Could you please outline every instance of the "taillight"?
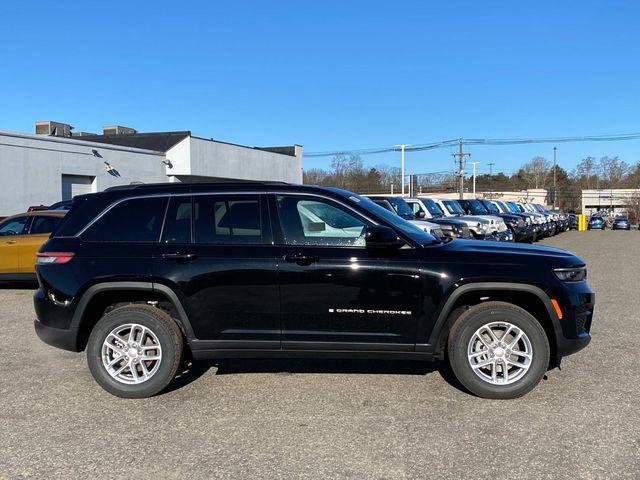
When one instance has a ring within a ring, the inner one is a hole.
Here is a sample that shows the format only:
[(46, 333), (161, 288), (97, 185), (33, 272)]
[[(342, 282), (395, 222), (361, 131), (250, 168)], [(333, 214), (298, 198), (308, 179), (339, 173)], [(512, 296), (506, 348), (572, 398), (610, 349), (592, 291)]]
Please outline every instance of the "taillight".
[(69, 262), (73, 257), (75, 253), (65, 252), (46, 252), (44, 253), (38, 253), (36, 256), (36, 264), (40, 265), (55, 264), (63, 264)]

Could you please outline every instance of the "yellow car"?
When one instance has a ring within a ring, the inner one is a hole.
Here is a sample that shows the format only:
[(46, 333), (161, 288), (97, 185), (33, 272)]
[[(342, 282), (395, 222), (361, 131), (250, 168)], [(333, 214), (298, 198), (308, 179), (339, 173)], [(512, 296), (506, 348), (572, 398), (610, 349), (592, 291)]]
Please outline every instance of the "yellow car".
[(35, 280), (35, 267), (36, 254), (41, 245), (48, 239), (52, 231), (56, 229), (67, 211), (36, 211), (20, 214), (9, 217), (0, 222), (0, 281)]

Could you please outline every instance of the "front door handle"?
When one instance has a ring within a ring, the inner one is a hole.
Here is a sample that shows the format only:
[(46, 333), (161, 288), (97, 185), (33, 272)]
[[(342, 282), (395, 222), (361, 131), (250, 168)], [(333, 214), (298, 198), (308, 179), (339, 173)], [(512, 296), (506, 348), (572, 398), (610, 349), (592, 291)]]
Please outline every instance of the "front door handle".
[(8, 240), (4, 243), (12, 245), (17, 243), (17, 241), (15, 240)]
[(300, 265), (309, 265), (312, 263), (319, 261), (319, 257), (315, 256), (298, 253), (299, 254), (288, 255), (284, 255), (283, 259), (288, 262), (292, 263), (296, 263)]
[(188, 262), (193, 260), (197, 258), (197, 255), (196, 255), (192, 253), (168, 253), (162, 255), (162, 258), (166, 260), (170, 260), (182, 262)]

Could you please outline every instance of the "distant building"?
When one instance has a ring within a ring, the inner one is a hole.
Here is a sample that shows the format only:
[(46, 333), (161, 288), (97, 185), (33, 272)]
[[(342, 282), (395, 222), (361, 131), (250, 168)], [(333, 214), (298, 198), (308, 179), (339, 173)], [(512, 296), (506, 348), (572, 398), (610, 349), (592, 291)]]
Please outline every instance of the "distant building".
[(100, 191), (112, 186), (136, 183), (201, 181), (223, 179), (262, 180), (302, 183), (302, 147), (298, 145), (279, 147), (249, 147), (194, 136), (188, 131), (140, 133), (130, 127), (116, 126), (105, 127), (102, 134), (75, 132), (70, 125), (58, 122), (36, 122), (35, 135), (0, 130), (0, 217), (24, 211), (31, 205), (48, 205), (80, 194)]
[(640, 195), (640, 189), (598, 189), (596, 190), (582, 190), (582, 213), (589, 214), (602, 210), (606, 210), (615, 213), (625, 213), (629, 204), (629, 199), (634, 195)]

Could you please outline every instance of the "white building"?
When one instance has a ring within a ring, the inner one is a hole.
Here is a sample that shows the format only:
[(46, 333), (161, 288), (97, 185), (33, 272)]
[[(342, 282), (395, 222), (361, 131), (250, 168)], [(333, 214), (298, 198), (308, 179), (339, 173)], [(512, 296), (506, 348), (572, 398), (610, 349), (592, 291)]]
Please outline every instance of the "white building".
[(638, 197), (640, 194), (640, 189), (593, 189), (591, 190), (582, 190), (582, 212), (588, 215), (604, 210), (614, 213), (626, 213), (632, 197)]
[(190, 131), (139, 133), (127, 127), (105, 127), (102, 134), (72, 133), (69, 125), (52, 122), (37, 122), (35, 135), (0, 130), (0, 217), (25, 211), (31, 205), (48, 205), (80, 194), (100, 191), (112, 186), (141, 182), (146, 183), (174, 181), (200, 181), (222, 179), (258, 180), (302, 183), (302, 148), (298, 145), (286, 147), (248, 147), (192, 136)]

